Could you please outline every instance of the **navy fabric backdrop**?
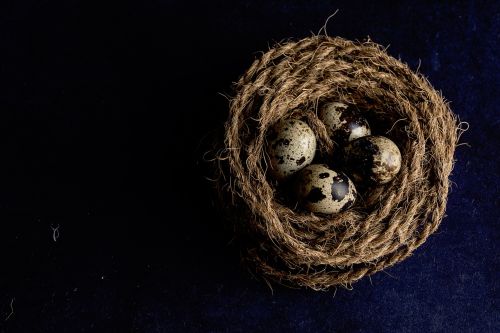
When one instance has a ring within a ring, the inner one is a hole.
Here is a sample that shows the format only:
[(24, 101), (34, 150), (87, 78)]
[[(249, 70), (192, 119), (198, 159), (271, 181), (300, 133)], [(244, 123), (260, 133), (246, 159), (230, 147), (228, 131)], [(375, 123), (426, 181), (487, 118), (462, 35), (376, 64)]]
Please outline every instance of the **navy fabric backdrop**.
[[(365, 1), (139, 1), (97, 5), (75, 1), (17, 1), (0, 3), (0, 214), (1, 220), (0, 332), (371, 332), (500, 332), (499, 289), (499, 164), (500, 6), (498, 1), (399, 2)], [(353, 290), (319, 292), (274, 287), (272, 291), (245, 271), (212, 205), (212, 196), (199, 158), (207, 139), (227, 116), (227, 101), (219, 93), (230, 93), (231, 84), (272, 41), (309, 36), (317, 32), (330, 14), (339, 9), (326, 28), (329, 34), (358, 40), (367, 37), (389, 48), (388, 52), (423, 72), (450, 102), (454, 112), (471, 125), (457, 151), (452, 180), (456, 183), (449, 198), (446, 218), (437, 232), (405, 262), (353, 285)], [(182, 220), (172, 214), (183, 212)]]

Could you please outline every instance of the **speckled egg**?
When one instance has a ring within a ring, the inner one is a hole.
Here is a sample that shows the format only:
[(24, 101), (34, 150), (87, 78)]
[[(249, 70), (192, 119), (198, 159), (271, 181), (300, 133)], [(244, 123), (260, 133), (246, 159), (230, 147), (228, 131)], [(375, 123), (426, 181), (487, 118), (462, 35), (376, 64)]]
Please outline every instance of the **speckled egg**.
[(296, 186), (296, 191), (299, 201), (303, 207), (312, 212), (316, 213), (331, 214), (341, 212), (351, 207), (355, 201), (356, 195), (356, 190), (354, 184), (345, 174), (331, 170), (326, 165), (316, 164), (312, 164), (303, 169), (298, 175)]
[(331, 139), (335, 142), (342, 144), (371, 134), (370, 126), (367, 121), (354, 106), (338, 102), (333, 102), (324, 105), (320, 110), (318, 116), (320, 120), (324, 123)]
[(282, 180), (297, 172), (311, 163), (314, 157), (316, 149), (316, 138), (314, 132), (305, 122), (294, 119), (287, 119), (279, 122), (271, 128), (267, 138), (267, 153), (269, 157), (271, 174), (278, 180)]
[(346, 172), (356, 182), (363, 182), (367, 184), (385, 184), (392, 180), (398, 173), (401, 167), (401, 154), (399, 149), (395, 143), (386, 137), (380, 136), (366, 136), (350, 142), (344, 149), (344, 157)]

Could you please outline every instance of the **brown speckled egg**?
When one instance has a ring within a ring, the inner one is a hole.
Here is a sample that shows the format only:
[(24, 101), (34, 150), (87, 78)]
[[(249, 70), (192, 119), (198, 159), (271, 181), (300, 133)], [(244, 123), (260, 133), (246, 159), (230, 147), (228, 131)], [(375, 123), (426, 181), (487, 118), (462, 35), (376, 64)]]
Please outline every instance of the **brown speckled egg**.
[(397, 174), (401, 167), (401, 155), (400, 151), (394, 142), (387, 138), (382, 136), (366, 136), (350, 142), (344, 149), (344, 157), (346, 172), (356, 182), (363, 182), (366, 184), (385, 184), (392, 180)]
[(316, 149), (316, 138), (314, 133), (310, 127), (304, 122), (296, 119), (286, 119), (279, 122), (271, 128), (267, 138), (267, 153), (269, 157), (270, 165), (269, 170), (274, 177), (279, 180), (283, 180), (311, 163), (314, 157)]
[(296, 186), (296, 192), (301, 205), (308, 210), (315, 213), (331, 214), (343, 211), (351, 207), (355, 201), (356, 195), (356, 190), (354, 185), (350, 179), (344, 174), (329, 169), (326, 165), (312, 164), (303, 169), (298, 175)]
[(367, 136), (371, 134), (371, 131), (368, 122), (359, 112), (354, 106), (338, 102), (333, 102), (324, 105), (320, 110), (318, 116), (321, 121), (325, 124), (328, 133), (331, 139), (339, 144), (343, 144), (361, 137)]

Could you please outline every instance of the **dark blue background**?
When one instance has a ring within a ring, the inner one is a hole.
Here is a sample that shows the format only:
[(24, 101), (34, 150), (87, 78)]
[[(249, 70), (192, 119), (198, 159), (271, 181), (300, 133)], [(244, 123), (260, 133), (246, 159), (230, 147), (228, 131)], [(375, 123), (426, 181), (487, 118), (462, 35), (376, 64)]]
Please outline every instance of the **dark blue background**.
[[(496, 1), (415, 2), (349, 1), (137, 1), (109, 5), (75, 1), (16, 1), (0, 3), (0, 215), (1, 221), (0, 332), (260, 332), (500, 332), (499, 289), (499, 168), (500, 4)], [(456, 152), (457, 161), (452, 176), (455, 185), (449, 197), (447, 216), (436, 233), (404, 263), (356, 283), (352, 291), (315, 292), (274, 286), (273, 292), (239, 265), (238, 254), (213, 207), (210, 187), (203, 177), (207, 169), (198, 161), (207, 141), (227, 116), (227, 101), (218, 93), (230, 93), (230, 86), (260, 52), (281, 39), (306, 37), (316, 32), (337, 8), (340, 12), (328, 22), (327, 33), (355, 40), (369, 37), (388, 48), (388, 52), (426, 75), (451, 103), (454, 112), (471, 125)], [(54, 242), (51, 229), (59, 227), (60, 237)]]

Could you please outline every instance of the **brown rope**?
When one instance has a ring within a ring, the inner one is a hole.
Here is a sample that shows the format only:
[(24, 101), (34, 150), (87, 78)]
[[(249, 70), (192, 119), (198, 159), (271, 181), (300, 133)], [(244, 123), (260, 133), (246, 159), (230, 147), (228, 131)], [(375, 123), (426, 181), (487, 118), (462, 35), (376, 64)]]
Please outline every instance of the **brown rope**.
[[(347, 286), (366, 275), (372, 274), (405, 259), (437, 229), (445, 212), (449, 183), (448, 178), (453, 166), (453, 155), (458, 135), (456, 119), (441, 96), (422, 75), (412, 72), (408, 66), (388, 55), (382, 47), (369, 41), (361, 43), (325, 36), (314, 36), (274, 47), (253, 63), (235, 85), (235, 97), (231, 100), (229, 118), (226, 124), (224, 146), (219, 156), (220, 176), (216, 184), (229, 205), (233, 205), (231, 216), (243, 247), (243, 257), (260, 275), (291, 286), (305, 286), (315, 289), (322, 289), (335, 285)], [(396, 142), (402, 152), (402, 168), (395, 180), (387, 184), (379, 196), (371, 202), (362, 197), (352, 209), (337, 215), (320, 216), (287, 206), (276, 183), (266, 176), (265, 140), (267, 130), (281, 118), (293, 116), (304, 118), (317, 135), (320, 153), (336, 153), (335, 144), (329, 139), (324, 126), (317, 118), (317, 108), (323, 101), (342, 101), (355, 104), (362, 109), (372, 126), (374, 134), (384, 135)]]

